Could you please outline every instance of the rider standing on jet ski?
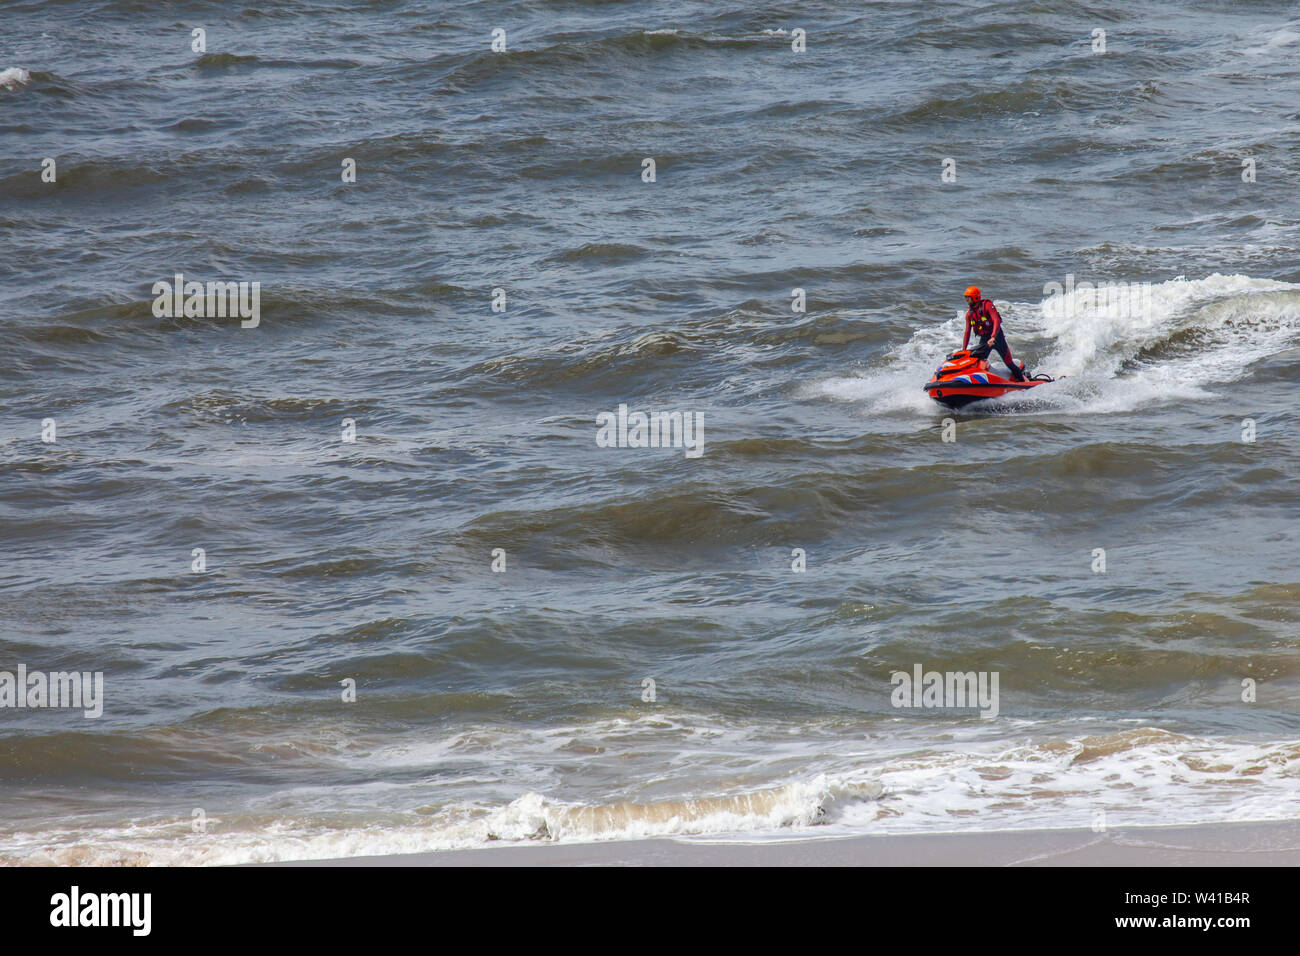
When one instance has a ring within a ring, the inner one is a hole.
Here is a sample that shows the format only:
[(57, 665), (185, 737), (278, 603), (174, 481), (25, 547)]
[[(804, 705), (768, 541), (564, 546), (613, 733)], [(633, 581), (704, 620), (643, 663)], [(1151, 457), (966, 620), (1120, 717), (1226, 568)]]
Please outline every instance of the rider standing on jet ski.
[(979, 288), (972, 285), (966, 289), (964, 295), (969, 307), (965, 317), (966, 321), (962, 350), (967, 349), (972, 329), (981, 342), (971, 353), (980, 359), (986, 359), (992, 350), (996, 350), (1010, 371), (1012, 381), (1021, 382), (1026, 380), (1026, 373), (1023, 363), (1013, 361), (1003, 330), (1000, 316), (991, 300), (983, 299)]

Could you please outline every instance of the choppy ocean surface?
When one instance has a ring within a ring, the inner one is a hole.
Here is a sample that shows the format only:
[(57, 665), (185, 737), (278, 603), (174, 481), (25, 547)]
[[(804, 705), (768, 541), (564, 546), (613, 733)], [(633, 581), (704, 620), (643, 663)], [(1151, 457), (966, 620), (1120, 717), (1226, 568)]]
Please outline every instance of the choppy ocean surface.
[[(714, 839), (1281, 819), (1300, 815), (1300, 438), (1292, 394), (1300, 352), (1300, 21), (1293, 2), (780, 3), (170, 3), (32, 0), (0, 6), (0, 672), (102, 672), (104, 713), (0, 705), (0, 862), (206, 864), (668, 834)], [(974, 281), (1000, 306), (1015, 354), (1060, 379), (1020, 399), (952, 414), (932, 404), (920, 387), (961, 336), (961, 290)], [(260, 283), (260, 321), (155, 315), (153, 284), (174, 277)], [(998, 713), (893, 706), (891, 674), (924, 670), (998, 674)], [(597, 417), (620, 407), (702, 416), (704, 451), (597, 446)], [(1147, 284), (1136, 308), (1044, 289), (1066, 279)]]

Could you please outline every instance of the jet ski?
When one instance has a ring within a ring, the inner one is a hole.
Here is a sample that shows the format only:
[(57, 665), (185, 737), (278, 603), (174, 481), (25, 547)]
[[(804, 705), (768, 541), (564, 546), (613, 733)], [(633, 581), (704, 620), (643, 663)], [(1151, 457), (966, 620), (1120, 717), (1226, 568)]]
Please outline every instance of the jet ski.
[(937, 369), (933, 378), (922, 387), (937, 402), (949, 408), (959, 409), (973, 402), (995, 398), (1013, 392), (1029, 390), (1055, 379), (1044, 374), (1026, 376), (1024, 381), (1017, 382), (991, 372), (987, 361), (966, 348), (950, 354), (942, 365)]

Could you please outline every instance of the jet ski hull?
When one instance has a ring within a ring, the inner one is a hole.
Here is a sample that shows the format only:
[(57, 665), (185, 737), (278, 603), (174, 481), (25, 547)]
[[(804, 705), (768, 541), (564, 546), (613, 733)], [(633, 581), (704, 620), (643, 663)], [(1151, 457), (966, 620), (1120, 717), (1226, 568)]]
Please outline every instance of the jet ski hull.
[(948, 408), (959, 409), (975, 402), (997, 398), (1010, 393), (1026, 391), (1053, 380), (1047, 376), (1039, 376), (1019, 382), (1005, 378), (991, 372), (987, 362), (972, 355), (967, 350), (952, 354), (937, 370), (934, 377), (922, 387), (933, 400)]

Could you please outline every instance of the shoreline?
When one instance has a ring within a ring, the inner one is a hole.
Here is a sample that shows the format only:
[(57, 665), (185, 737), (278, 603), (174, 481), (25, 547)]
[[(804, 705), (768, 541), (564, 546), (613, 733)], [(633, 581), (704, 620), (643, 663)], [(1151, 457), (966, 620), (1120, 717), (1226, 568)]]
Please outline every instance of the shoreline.
[(1089, 829), (1014, 830), (800, 838), (765, 842), (724, 842), (666, 837), (635, 840), (543, 845), (510, 845), (392, 855), (278, 862), (272, 866), (784, 866), (1068, 866), (1091, 867), (1162, 866), (1300, 866), (1300, 820), (1114, 828), (1100, 834)]

